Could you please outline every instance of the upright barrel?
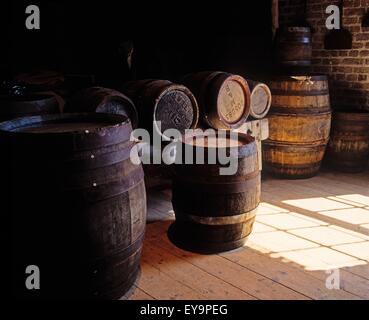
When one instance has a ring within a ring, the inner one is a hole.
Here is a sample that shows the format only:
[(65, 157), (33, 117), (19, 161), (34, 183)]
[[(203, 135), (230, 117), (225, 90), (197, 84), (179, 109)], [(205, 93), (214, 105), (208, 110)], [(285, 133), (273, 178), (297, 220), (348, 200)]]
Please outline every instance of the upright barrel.
[(277, 63), (281, 66), (287, 68), (295, 68), (295, 69), (307, 67), (311, 66), (312, 51), (311, 30), (307, 27), (297, 27), (292, 26), (288, 27), (282, 27), (277, 30), (275, 41), (275, 52)]
[(120, 92), (109, 88), (99, 87), (90, 87), (75, 94), (67, 105), (65, 109), (66, 112), (92, 112), (105, 113), (120, 114), (126, 116), (130, 119), (133, 128), (136, 128), (138, 124), (138, 115), (134, 103), (126, 96)]
[(312, 177), (319, 171), (329, 137), (331, 118), (331, 112), (327, 77), (323, 75), (311, 75), (305, 76), (276, 77), (268, 83), (272, 93), (272, 105), (268, 116), (269, 122), (269, 138), (263, 142), (263, 159), (266, 170), (278, 177), (294, 179)]
[[(121, 297), (130, 289), (138, 274), (146, 219), (146, 200), (142, 166), (131, 160), (137, 155), (129, 138), (132, 130), (129, 120), (124, 115), (92, 114), (69, 114), (28, 117), (0, 123), (0, 139), (4, 154), (0, 161), (1, 170), (5, 172), (7, 190), (4, 216), (9, 218), (11, 227), (12, 249), (12, 285), (13, 293), (16, 297), (28, 299), (46, 298), (75, 299), (113, 299)], [(25, 286), (25, 268), (29, 265), (37, 266), (40, 271), (40, 290), (27, 290)]]
[(269, 111), (271, 106), (272, 97), (271, 92), (268, 86), (264, 83), (247, 79), (247, 82), (249, 86), (251, 91), (250, 102), (250, 117), (254, 119), (261, 119), (265, 117)]
[(144, 128), (152, 132), (154, 131), (160, 135), (164, 135), (164, 132), (168, 129), (177, 129), (180, 133), (184, 133), (186, 129), (192, 129), (197, 126), (199, 114), (197, 102), (195, 98), (188, 88), (182, 85), (173, 83), (165, 80), (157, 80), (147, 79), (145, 80), (133, 81), (125, 83), (120, 90), (133, 100), (138, 109), (139, 117), (139, 126)]
[[(191, 251), (206, 253), (212, 253), (230, 250), (243, 246), (248, 236), (251, 232), (260, 198), (261, 186), (256, 143), (252, 137), (244, 134), (230, 135), (224, 137), (205, 134), (188, 135), (182, 142), (182, 156), (195, 160), (200, 154), (204, 154), (204, 163), (194, 162), (190, 164), (183, 163), (175, 166), (175, 174), (173, 182), (172, 199), (176, 220), (169, 229), (169, 237), (178, 246)], [(218, 157), (222, 154), (226, 154), (235, 162), (225, 165), (221, 158), (211, 159), (216, 153)], [(228, 166), (233, 169), (226, 174), (220, 171)]]
[(243, 77), (223, 72), (208, 72), (207, 71), (187, 75), (182, 79), (182, 83), (188, 87), (194, 94), (199, 104), (202, 123), (206, 126), (216, 129), (230, 129), (240, 127), (246, 120), (250, 112), (250, 91), (247, 82)]
[(349, 112), (335, 111), (333, 114), (331, 135), (327, 150), (327, 165), (343, 172), (360, 172), (364, 171), (367, 165), (369, 157), (369, 112), (361, 111), (353, 111)]

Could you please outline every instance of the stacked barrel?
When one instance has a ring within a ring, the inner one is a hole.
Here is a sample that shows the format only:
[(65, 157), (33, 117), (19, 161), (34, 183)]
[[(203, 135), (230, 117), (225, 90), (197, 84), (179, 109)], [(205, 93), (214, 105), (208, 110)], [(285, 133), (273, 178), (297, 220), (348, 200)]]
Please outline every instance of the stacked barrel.
[(276, 77), (269, 82), (273, 97), (271, 110), (269, 116), (269, 139), (263, 143), (263, 158), (266, 170), (278, 177), (287, 178), (307, 178), (316, 175), (319, 170), (325, 151), (328, 142), (331, 122), (331, 112), (327, 77), (322, 75), (313, 75), (309, 76), (300, 76)]
[(297, 179), (313, 177), (319, 172), (329, 138), (331, 121), (331, 112), (328, 79), (325, 75), (314, 74), (310, 73), (310, 69), (312, 54), (311, 31), (309, 27), (290, 26), (277, 29), (275, 41), (275, 52), (277, 71), (275, 76), (269, 77), (268, 84), (272, 93), (272, 102), (269, 117), (269, 138), (263, 142), (263, 154), (264, 168), (273, 175), (280, 178)]

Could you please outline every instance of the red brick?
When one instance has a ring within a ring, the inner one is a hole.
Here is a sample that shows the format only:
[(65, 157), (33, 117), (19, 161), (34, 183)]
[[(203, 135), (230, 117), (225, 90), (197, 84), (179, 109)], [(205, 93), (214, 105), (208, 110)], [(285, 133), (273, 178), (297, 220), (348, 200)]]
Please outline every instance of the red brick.
[(360, 52), (360, 56), (363, 57), (369, 57), (369, 50), (361, 50)]
[(363, 8), (350, 8), (344, 7), (344, 11), (343, 12), (344, 16), (353, 16), (358, 15), (356, 16), (361, 16), (365, 13), (365, 9)]
[(369, 32), (365, 32), (367, 33), (361, 33), (356, 35), (356, 38), (355, 36), (356, 41), (369, 40)]
[(346, 58), (342, 60), (342, 63), (347, 64), (353, 65), (357, 65), (362, 64), (364, 60), (363, 59), (353, 58)]
[(357, 74), (349, 74), (346, 76), (346, 80), (349, 81), (357, 81), (358, 77)]

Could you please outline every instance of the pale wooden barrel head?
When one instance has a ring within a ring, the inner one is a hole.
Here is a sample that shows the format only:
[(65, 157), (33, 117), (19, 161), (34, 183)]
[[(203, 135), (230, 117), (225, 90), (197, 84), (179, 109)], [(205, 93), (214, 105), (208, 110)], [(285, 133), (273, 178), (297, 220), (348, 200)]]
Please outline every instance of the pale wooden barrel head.
[(253, 118), (258, 119), (265, 117), (269, 110), (271, 105), (271, 94), (270, 90), (267, 85), (260, 83), (254, 87), (254, 88), (251, 93), (250, 112), (250, 114)]
[(245, 104), (245, 98), (244, 91), (242, 87), (239, 82), (231, 80), (227, 80), (221, 88), (219, 92), (218, 101), (218, 109), (222, 117), (229, 123), (233, 123), (238, 122), (242, 118), (244, 114)]

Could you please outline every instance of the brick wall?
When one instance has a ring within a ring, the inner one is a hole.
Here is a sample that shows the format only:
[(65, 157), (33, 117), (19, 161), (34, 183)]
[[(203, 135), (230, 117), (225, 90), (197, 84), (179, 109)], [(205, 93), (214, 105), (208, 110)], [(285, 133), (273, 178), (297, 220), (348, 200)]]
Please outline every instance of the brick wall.
[[(312, 72), (329, 74), (332, 108), (347, 107), (366, 109), (369, 110), (369, 28), (363, 28), (360, 24), (365, 13), (369, 8), (369, 0), (344, 0), (343, 22), (343, 26), (349, 30), (353, 36), (353, 48), (350, 50), (324, 50), (324, 37), (328, 30), (325, 28), (325, 21), (328, 16), (325, 12), (326, 7), (331, 4), (338, 5), (339, 1), (335, 0), (307, 0), (307, 21), (315, 30), (312, 41), (313, 45), (313, 49)], [(279, 19), (280, 25), (294, 25), (296, 20), (303, 10), (304, 6), (304, 0), (279, 0), (279, 9), (280, 15)]]

